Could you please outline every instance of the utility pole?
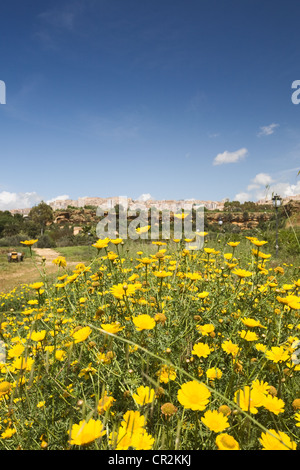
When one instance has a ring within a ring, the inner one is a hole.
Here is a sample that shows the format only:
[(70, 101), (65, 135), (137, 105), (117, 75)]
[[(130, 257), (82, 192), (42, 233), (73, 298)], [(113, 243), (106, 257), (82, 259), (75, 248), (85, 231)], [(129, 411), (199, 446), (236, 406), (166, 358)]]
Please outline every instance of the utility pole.
[(276, 214), (276, 243), (275, 247), (276, 251), (276, 259), (278, 255), (278, 247), (279, 249), (278, 242), (278, 208), (280, 207), (281, 203), (281, 198), (279, 195), (275, 194), (272, 198), (273, 204), (275, 208)]

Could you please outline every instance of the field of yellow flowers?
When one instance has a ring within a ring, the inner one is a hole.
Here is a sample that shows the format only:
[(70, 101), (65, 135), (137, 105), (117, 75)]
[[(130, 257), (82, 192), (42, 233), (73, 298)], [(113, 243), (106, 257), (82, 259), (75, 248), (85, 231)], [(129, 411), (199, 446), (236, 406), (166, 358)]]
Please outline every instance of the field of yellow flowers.
[[(50, 283), (45, 272), (40, 281), (0, 295), (0, 450), (65, 450), (69, 449), (116, 450), (299, 450), (300, 404), (299, 374), (300, 370), (300, 296), (300, 279), (293, 275), (287, 280), (284, 266), (271, 267), (266, 242), (248, 236), (248, 262), (243, 266), (238, 256), (239, 242), (227, 242), (217, 250), (206, 245), (202, 250), (189, 250), (184, 242), (153, 242), (155, 250), (151, 256), (139, 251), (131, 257), (126, 250), (126, 240), (99, 239), (93, 246), (95, 257), (88, 266), (82, 263), (70, 270), (64, 257), (60, 256), (54, 260), (58, 270), (56, 281)], [(25, 240), (24, 244), (30, 248), (38, 240)]]

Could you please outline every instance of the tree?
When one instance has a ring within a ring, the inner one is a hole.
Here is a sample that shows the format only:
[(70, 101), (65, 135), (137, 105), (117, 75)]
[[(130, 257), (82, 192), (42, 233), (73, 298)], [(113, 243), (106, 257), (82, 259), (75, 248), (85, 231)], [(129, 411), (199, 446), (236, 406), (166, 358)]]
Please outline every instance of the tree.
[(241, 211), (241, 205), (240, 201), (226, 201), (224, 204), (224, 211), (228, 212), (235, 211)]
[(7, 224), (11, 223), (13, 221), (13, 217), (11, 213), (8, 211), (0, 211), (0, 236), (4, 235), (3, 234), (3, 232)]
[(10, 236), (17, 235), (20, 231), (21, 226), (20, 225), (16, 220), (12, 219), (12, 220), (7, 222), (4, 229), (3, 228), (2, 234), (5, 236)]
[(248, 211), (244, 211), (243, 214), (243, 218), (244, 222), (250, 221), (249, 220), (249, 215)]
[(42, 202), (32, 208), (29, 213), (29, 217), (30, 219), (36, 226), (40, 231), (41, 235), (43, 235), (45, 228), (47, 224), (52, 222), (53, 220), (53, 212), (52, 208), (43, 201)]

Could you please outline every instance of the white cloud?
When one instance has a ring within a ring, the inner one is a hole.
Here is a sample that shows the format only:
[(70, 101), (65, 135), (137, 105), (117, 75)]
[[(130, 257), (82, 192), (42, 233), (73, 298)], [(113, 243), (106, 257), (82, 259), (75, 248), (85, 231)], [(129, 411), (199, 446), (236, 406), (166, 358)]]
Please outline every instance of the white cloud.
[(238, 199), (241, 202), (245, 202), (245, 200), (256, 200), (265, 198), (267, 193), (266, 190), (267, 188), (269, 193), (270, 191), (270, 186), (274, 181), (272, 177), (269, 174), (265, 173), (258, 173), (251, 181), (247, 188), (248, 193), (244, 192), (238, 194), (236, 197), (242, 195), (242, 197), (247, 194), (247, 198), (243, 201), (241, 201), (238, 197), (237, 201)]
[(3, 210), (21, 209), (26, 208), (30, 208), (42, 201), (42, 197), (35, 192), (17, 193), (5, 191), (1, 191), (0, 194), (0, 210), (5, 211)]
[(283, 182), (279, 180), (275, 181), (271, 176), (265, 173), (259, 173), (253, 178), (247, 188), (247, 192), (241, 192), (235, 195), (234, 200), (238, 200), (241, 202), (245, 202), (246, 200), (257, 201), (261, 199), (270, 199), (275, 192), (283, 198), (298, 195), (300, 194), (300, 179), (296, 184), (292, 184), (288, 182)]
[(250, 194), (246, 192), (242, 192), (237, 194), (236, 194), (234, 198), (235, 201), (239, 201), (240, 203), (244, 203), (244, 202), (252, 200), (251, 199), (251, 194)]
[(258, 189), (261, 187), (257, 184), (250, 184), (247, 186), (247, 190), (250, 191), (255, 190), (253, 189)]
[(137, 198), (137, 202), (138, 201), (144, 202), (148, 200), (153, 200), (152, 196), (150, 195), (152, 194), (146, 193), (145, 193), (141, 195)]
[(236, 151), (232, 152), (230, 152), (226, 151), (217, 155), (214, 160), (213, 164), (216, 165), (231, 163), (235, 163), (242, 159), (246, 156), (248, 152), (246, 148), (242, 148)]
[(256, 185), (268, 185), (272, 183), (273, 181), (272, 177), (268, 174), (264, 173), (260, 173), (256, 175), (252, 181), (253, 184)]
[(291, 196), (296, 196), (294, 195), (300, 194), (300, 181), (299, 181), (295, 184), (286, 183), (282, 182), (283, 183), (279, 182), (270, 187), (270, 191), (278, 194), (283, 198)]
[(48, 204), (49, 204), (55, 201), (59, 200), (63, 201), (64, 200), (70, 199), (69, 195), (62, 195), (55, 197), (45, 202)]
[(261, 136), (265, 136), (273, 134), (276, 127), (279, 127), (279, 124), (273, 123), (267, 126), (264, 126), (260, 127), (260, 132), (256, 135)]
[(219, 136), (221, 134), (217, 133), (211, 133), (213, 134), (209, 134), (208, 137), (211, 138), (215, 138)]
[(235, 199), (242, 203), (246, 201), (252, 201), (266, 198), (267, 194), (266, 189), (267, 187), (270, 192), (270, 185), (273, 181), (272, 177), (266, 173), (257, 173), (251, 181), (247, 187), (247, 192), (241, 192), (235, 195)]

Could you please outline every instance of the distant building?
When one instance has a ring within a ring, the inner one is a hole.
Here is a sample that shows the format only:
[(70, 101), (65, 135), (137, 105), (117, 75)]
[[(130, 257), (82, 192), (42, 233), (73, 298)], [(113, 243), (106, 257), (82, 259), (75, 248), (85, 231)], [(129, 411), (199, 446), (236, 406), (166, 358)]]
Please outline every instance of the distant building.
[[(145, 201), (134, 200), (125, 196), (118, 197), (109, 197), (105, 198), (95, 197), (81, 197), (76, 200), (68, 199), (61, 199), (53, 201), (49, 203), (53, 210), (64, 210), (68, 208), (68, 206), (79, 208), (83, 208), (85, 206), (100, 206), (104, 209), (109, 210), (113, 209), (117, 205), (119, 205), (132, 210), (136, 210), (144, 208), (155, 208), (160, 211), (164, 210), (168, 210), (171, 212), (177, 212), (184, 208), (196, 209), (203, 206), (209, 210), (223, 210), (225, 202), (229, 201), (228, 198), (218, 201), (190, 199), (182, 200), (154, 200), (148, 199)], [(24, 209), (14, 209), (9, 211), (13, 214), (18, 213), (24, 215), (28, 215), (31, 209), (29, 207)], [(282, 198), (284, 205), (290, 201), (300, 201), (300, 194), (292, 196)], [(267, 199), (261, 199), (255, 203), (259, 205), (272, 204), (272, 198)]]

